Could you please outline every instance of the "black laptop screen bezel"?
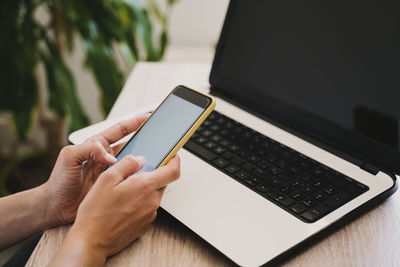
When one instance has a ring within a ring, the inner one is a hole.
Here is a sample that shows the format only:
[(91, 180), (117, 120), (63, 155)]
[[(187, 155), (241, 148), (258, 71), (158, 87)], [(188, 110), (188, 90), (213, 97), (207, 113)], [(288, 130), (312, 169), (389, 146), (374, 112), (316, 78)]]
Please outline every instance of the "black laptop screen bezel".
[(280, 126), (284, 124), (286, 129), (293, 129), (292, 133), (296, 134), (318, 145), (324, 144), (324, 148), (336, 154), (340, 151), (340, 156), (347, 155), (351, 158), (356, 159), (353, 163), (361, 164), (366, 163), (374, 165), (381, 170), (395, 174), (400, 174), (400, 152), (374, 140), (356, 133), (350, 130), (284, 103), (280, 102), (275, 99), (266, 99), (268, 109), (257, 106), (244, 96), (235, 95), (230, 92), (229, 88), (240, 86), (244, 88), (249, 87), (230, 77), (226, 77), (218, 71), (222, 53), (234, 14), (236, 4), (239, 0), (231, 0), (229, 5), (220, 37), (218, 43), (209, 79), (212, 94), (221, 95), (226, 99), (238, 104), (246, 110), (263, 118), (276, 123)]

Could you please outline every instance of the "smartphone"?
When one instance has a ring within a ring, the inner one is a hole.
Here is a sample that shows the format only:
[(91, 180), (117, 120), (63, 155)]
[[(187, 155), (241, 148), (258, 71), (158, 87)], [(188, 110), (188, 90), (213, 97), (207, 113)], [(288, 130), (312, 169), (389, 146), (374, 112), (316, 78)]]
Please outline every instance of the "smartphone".
[(215, 106), (215, 102), (211, 97), (181, 85), (174, 88), (171, 92), (136, 132), (132, 137), (116, 156), (117, 162), (125, 156), (129, 154), (136, 156), (144, 156), (146, 159), (146, 165), (138, 172), (145, 172), (154, 170), (159, 167), (165, 165), (187, 141), (213, 110)]

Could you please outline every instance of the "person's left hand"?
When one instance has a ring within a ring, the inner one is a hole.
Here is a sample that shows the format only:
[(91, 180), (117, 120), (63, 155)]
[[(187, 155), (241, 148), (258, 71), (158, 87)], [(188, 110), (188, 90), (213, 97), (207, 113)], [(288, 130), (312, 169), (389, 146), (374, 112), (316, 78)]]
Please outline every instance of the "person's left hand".
[(43, 186), (44, 194), (47, 198), (45, 215), (50, 217), (53, 225), (66, 224), (74, 221), (79, 205), (85, 196), (97, 179), (102, 170), (108, 165), (114, 164), (117, 160), (114, 156), (119, 150), (120, 146), (112, 147), (112, 144), (134, 131), (146, 120), (149, 114), (139, 116), (135, 118), (121, 122), (92, 137), (82, 144), (66, 146), (61, 151), (49, 179)]

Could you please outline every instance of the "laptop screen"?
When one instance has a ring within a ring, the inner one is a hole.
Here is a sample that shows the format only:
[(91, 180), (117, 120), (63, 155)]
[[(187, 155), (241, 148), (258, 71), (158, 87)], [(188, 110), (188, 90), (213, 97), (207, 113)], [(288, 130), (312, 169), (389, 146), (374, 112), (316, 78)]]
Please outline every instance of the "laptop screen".
[(391, 170), (400, 168), (400, 156), (399, 145), (400, 139), (400, 5), (398, 0), (307, 0), (303, 1), (291, 0), (270, 0), (266, 1), (238, 0), (231, 3), (218, 47), (210, 80), (213, 89), (230, 97), (245, 106), (265, 114), (271, 115), (301, 131), (345, 149), (371, 163)]

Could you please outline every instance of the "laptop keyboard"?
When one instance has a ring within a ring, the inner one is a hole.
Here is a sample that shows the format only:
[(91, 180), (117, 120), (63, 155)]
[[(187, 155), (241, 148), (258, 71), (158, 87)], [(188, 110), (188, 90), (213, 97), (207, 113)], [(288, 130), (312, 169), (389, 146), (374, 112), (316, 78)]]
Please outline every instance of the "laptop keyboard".
[(368, 187), (302, 154), (251, 129), (214, 110), (206, 120), (193, 135), (185, 145), (186, 149), (234, 179), (280, 207), (294, 216), (305, 222), (314, 222), (340, 207), (368, 190)]

